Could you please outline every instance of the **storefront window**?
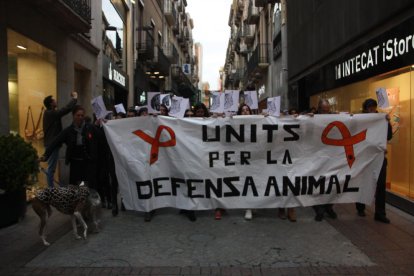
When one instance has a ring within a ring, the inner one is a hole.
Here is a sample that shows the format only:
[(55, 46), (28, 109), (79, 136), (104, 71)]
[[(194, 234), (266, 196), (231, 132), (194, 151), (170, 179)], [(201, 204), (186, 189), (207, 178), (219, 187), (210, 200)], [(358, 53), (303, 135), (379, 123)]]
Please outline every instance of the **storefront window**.
[[(43, 100), (46, 96), (51, 95), (56, 99), (56, 56), (55, 52), (28, 38), (18, 33), (8, 29), (7, 33), (8, 51), (8, 81), (9, 103), (10, 110), (9, 114), (10, 132), (21, 136), (32, 143), (39, 155), (44, 152), (43, 139), (43, 123), (42, 119), (43, 113)], [(44, 174), (40, 173), (38, 177), (40, 186), (46, 186), (46, 179)]]
[(393, 136), (392, 140), (388, 142), (387, 151), (388, 164), (387, 173), (387, 189), (401, 196), (414, 199), (414, 172), (410, 169), (414, 164), (414, 131), (411, 125), (414, 113), (411, 107), (414, 103), (414, 86), (410, 85), (414, 82), (414, 68), (405, 68), (395, 72), (356, 83), (312, 96), (310, 102), (310, 106), (316, 106), (320, 98), (328, 99), (332, 104), (333, 110), (338, 112), (347, 111), (354, 113), (360, 113), (362, 110), (362, 103), (365, 99), (370, 98), (377, 99), (376, 95), (376, 91), (383, 88), (387, 91), (390, 107), (380, 111), (390, 114), (393, 130)]

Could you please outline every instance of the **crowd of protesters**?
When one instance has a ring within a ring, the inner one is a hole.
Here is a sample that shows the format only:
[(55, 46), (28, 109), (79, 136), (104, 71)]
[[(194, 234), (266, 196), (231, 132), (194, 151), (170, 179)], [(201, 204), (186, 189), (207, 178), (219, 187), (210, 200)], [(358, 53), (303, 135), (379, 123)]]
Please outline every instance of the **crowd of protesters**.
[[(102, 200), (102, 206), (112, 210), (113, 217), (118, 214), (118, 183), (115, 171), (115, 163), (104, 132), (102, 126), (105, 121), (111, 119), (119, 119), (150, 115), (147, 108), (143, 107), (138, 110), (134, 107), (128, 108), (127, 113), (116, 113), (110, 114), (104, 119), (95, 119), (92, 123), (85, 115), (85, 110), (82, 106), (76, 105), (77, 93), (72, 93), (72, 100), (63, 108), (58, 111), (56, 101), (50, 96), (45, 98), (44, 104), (50, 115), (45, 114), (47, 121), (45, 128), (45, 152), (40, 160), (49, 162), (47, 173), (48, 185), (53, 187), (53, 176), (59, 151), (62, 144), (66, 144), (65, 162), (70, 168), (69, 184), (78, 184), (82, 181), (86, 181), (89, 187), (98, 191)], [(380, 173), (376, 189), (375, 212), (374, 219), (384, 223), (390, 223), (385, 212), (385, 188), (387, 160), (385, 157)], [(297, 116), (302, 113), (311, 116), (315, 114), (333, 114), (328, 100), (322, 98), (316, 107), (300, 113), (294, 108), (282, 112), (282, 116)], [(224, 116), (224, 114), (211, 114), (206, 106), (202, 103), (198, 103), (186, 110), (184, 117), (212, 117)], [(321, 221), (326, 215), (332, 219), (336, 219), (337, 215), (333, 208), (333, 204), (314, 205), (315, 215), (315, 221)], [(288, 219), (292, 222), (296, 222), (296, 213), (294, 208), (279, 208), (278, 213), (279, 218)], [(377, 113), (377, 102), (372, 99), (367, 99), (362, 106), (363, 113)], [(72, 110), (73, 121), (71, 125), (62, 130), (60, 118), (71, 111)], [(241, 104), (236, 115), (252, 115), (253, 112), (247, 104)], [(185, 214), (191, 222), (196, 220), (196, 215), (194, 210), (180, 210), (180, 214)], [(169, 110), (165, 104), (160, 104), (159, 113), (152, 115), (169, 116)], [(365, 216), (365, 205), (357, 202), (356, 207), (358, 216)], [(221, 220), (224, 209), (216, 208), (214, 215), (215, 220)], [(144, 221), (150, 221), (155, 214), (155, 210), (144, 213)], [(245, 220), (252, 220), (254, 210), (247, 209), (244, 216)], [(388, 141), (393, 137), (391, 127), (388, 121)], [(121, 211), (124, 209), (121, 200)], [(385, 117), (389, 122), (389, 116)]]

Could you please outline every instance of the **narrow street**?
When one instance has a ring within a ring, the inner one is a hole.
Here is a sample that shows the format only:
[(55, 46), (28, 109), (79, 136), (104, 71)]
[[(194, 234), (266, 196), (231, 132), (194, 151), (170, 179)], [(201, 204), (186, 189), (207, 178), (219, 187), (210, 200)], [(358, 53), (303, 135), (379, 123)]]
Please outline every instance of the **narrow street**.
[(29, 206), (27, 217), (20, 223), (0, 230), (1, 249), (0, 254), (0, 275), (317, 275), (324, 274), (357, 275), (366, 274), (389, 275), (412, 275), (413, 268), (414, 219), (395, 208), (387, 206), (387, 211), (392, 222), (388, 225), (373, 221), (372, 210), (368, 210), (366, 218), (357, 217), (353, 204), (335, 205), (339, 218), (336, 220), (325, 220), (319, 223), (314, 221), (314, 211), (310, 208), (298, 209), (298, 221), (294, 223), (279, 219), (275, 210), (257, 210), (252, 221), (244, 220), (242, 210), (229, 210), (220, 221), (215, 221), (212, 211), (197, 211), (197, 222), (190, 222), (184, 215), (179, 215), (176, 209), (159, 209), (151, 222), (144, 222), (142, 213), (130, 211), (121, 212), (118, 217), (112, 217), (110, 211), (102, 209), (101, 233), (90, 234), (87, 240), (74, 240), (69, 217), (56, 212), (51, 216), (48, 239), (51, 243), (51, 247), (44, 247), (37, 235), (38, 219)]

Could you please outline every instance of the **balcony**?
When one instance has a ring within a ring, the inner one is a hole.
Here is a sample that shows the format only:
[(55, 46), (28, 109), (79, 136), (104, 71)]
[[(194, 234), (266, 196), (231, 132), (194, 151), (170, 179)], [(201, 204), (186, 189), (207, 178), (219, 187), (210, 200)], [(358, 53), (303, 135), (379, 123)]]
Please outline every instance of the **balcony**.
[(51, 21), (55, 22), (57, 26), (69, 33), (88, 33), (91, 27), (91, 0), (33, 0), (29, 2), (35, 6), (45, 14)]
[(257, 3), (257, 0), (250, 0), (249, 5), (247, 17), (246, 22), (247, 24), (254, 25), (258, 23), (260, 18), (259, 12), (257, 7), (253, 5), (253, 1), (256, 1)]
[(179, 56), (178, 52), (176, 48), (172, 43), (168, 42), (164, 44), (163, 51), (166, 56), (170, 61), (172, 64), (176, 64), (178, 62), (178, 58)]
[(173, 26), (172, 28), (173, 34), (177, 35), (178, 33), (179, 35), (180, 26), (178, 22), (176, 22)]
[(169, 26), (174, 26), (174, 25), (176, 22), (176, 18), (177, 16), (175, 8), (174, 8), (172, 0), (164, 0), (164, 10), (163, 8), (164, 15)]
[(244, 38), (244, 42), (248, 45), (250, 46), (253, 44), (255, 36), (255, 26), (251, 25), (244, 24), (241, 29), (242, 33), (241, 32), (241, 37)]
[(240, 16), (242, 15), (244, 7), (244, 1), (242, 0), (234, 0), (234, 7), (237, 14), (240, 14)]
[(184, 9), (184, 5), (183, 0), (178, 0), (177, 3), (177, 10), (178, 12), (182, 12)]
[(138, 41), (137, 45), (138, 57), (138, 61), (143, 61), (143, 62), (154, 59), (154, 39), (148, 30), (142, 30), (138, 32), (139, 43)]
[(243, 75), (244, 71), (241, 69), (235, 69), (237, 70), (232, 70), (231, 77), (232, 75), (231, 79), (232, 77), (233, 82), (238, 84), (238, 82), (239, 82), (243, 79)]
[(170, 60), (167, 57), (163, 52), (163, 51), (159, 46), (155, 46), (154, 48), (155, 56), (154, 54), (154, 59), (151, 61), (147, 62), (147, 65), (152, 71), (157, 72), (162, 76), (166, 76), (169, 75), (170, 68), (171, 64)]
[(263, 7), (268, 4), (273, 4), (278, 3), (281, 1), (279, 0), (255, 0), (255, 6), (258, 7)]
[(240, 43), (239, 45), (238, 52), (240, 55), (245, 56), (250, 52), (247, 45), (244, 43)]
[(252, 54), (252, 55), (248, 61), (247, 66), (247, 72), (250, 77), (259, 78), (261, 77), (263, 72), (268, 68), (270, 60), (269, 57), (269, 44), (259, 44), (255, 49)]

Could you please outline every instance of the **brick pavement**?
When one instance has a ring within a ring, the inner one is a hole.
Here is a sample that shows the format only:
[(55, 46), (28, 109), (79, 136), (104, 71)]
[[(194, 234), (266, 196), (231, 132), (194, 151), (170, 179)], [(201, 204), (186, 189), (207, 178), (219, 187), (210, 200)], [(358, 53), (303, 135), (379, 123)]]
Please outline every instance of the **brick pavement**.
[[(388, 215), (392, 223), (388, 225), (374, 221), (372, 209), (368, 208), (366, 218), (359, 218), (356, 214), (353, 204), (343, 204), (334, 206), (339, 216), (339, 220), (329, 220), (329, 222), (337, 231), (348, 239), (372, 261), (377, 265), (370, 266), (310, 266), (288, 267), (246, 267), (228, 266), (176, 267), (172, 266), (166, 267), (145, 266), (119, 267), (27, 267), (27, 263), (46, 250), (42, 245), (33, 228), (38, 223), (36, 218), (29, 212), (27, 217), (20, 223), (8, 228), (0, 229), (0, 275), (372, 275), (414, 275), (414, 218), (392, 207), (387, 206)], [(55, 219), (49, 224), (49, 238), (52, 243), (57, 241), (71, 230), (69, 221), (66, 216), (56, 215)]]

